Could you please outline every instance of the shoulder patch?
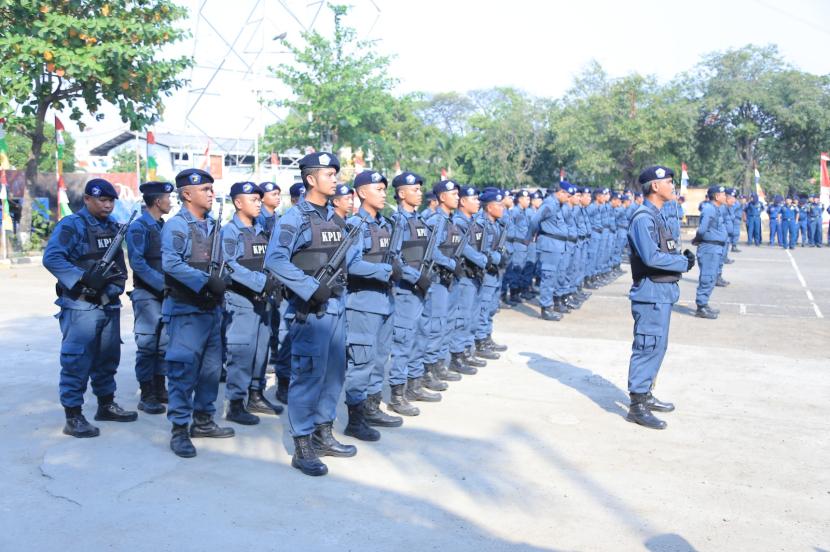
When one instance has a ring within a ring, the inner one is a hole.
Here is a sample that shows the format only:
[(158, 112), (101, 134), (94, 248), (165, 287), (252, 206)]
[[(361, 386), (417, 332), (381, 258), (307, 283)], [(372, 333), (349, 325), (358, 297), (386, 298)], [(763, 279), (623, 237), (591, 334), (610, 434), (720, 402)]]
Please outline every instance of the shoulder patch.
[(223, 242), (225, 253), (226, 256), (230, 256), (236, 253), (236, 241), (232, 239), (224, 239)]
[(279, 238), (278, 238), (280, 246), (289, 247), (292, 243), (294, 239), (295, 233), (295, 227), (288, 225), (281, 225), (280, 227)]
[(187, 238), (186, 234), (180, 231), (172, 231), (173, 239), (173, 247), (176, 252), (184, 253), (185, 249), (186, 240)]
[(134, 247), (138, 249), (143, 248), (145, 241), (143, 232), (139, 231), (129, 232), (130, 240), (130, 244)]
[(66, 247), (72, 240), (75, 234), (72, 228), (68, 225), (63, 225), (63, 226), (59, 235), (58, 240), (61, 246)]

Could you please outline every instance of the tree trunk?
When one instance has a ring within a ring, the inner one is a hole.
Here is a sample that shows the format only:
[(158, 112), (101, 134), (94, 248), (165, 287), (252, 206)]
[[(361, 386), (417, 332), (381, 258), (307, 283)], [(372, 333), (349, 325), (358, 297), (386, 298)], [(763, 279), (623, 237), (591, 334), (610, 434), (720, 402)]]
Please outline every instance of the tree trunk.
[(46, 113), (48, 108), (48, 104), (41, 104), (38, 109), (36, 116), (36, 126), (31, 136), (32, 144), (29, 158), (26, 165), (25, 176), (25, 181), (18, 234), (21, 245), (24, 250), (28, 247), (31, 234), (32, 214), (31, 194), (30, 190), (37, 185), (38, 171), (38, 166), (45, 140), (44, 131), (44, 124)]

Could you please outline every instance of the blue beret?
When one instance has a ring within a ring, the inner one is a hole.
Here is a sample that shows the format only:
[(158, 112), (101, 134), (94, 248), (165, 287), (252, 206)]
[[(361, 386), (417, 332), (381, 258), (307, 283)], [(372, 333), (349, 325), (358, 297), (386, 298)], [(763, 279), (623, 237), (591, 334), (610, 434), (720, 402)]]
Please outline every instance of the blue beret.
[(589, 194), (593, 192), (592, 191), (590, 187), (585, 186), (580, 189), (581, 193), (585, 194)]
[(661, 166), (651, 166), (642, 171), (638, 179), (640, 185), (645, 184), (652, 181), (667, 178), (673, 178), (674, 174), (673, 170), (667, 167)]
[(434, 191), (429, 191), (424, 195), (424, 199), (428, 201), (437, 200), (437, 197)]
[(577, 187), (567, 181), (564, 180), (559, 182), (559, 189), (571, 195), (577, 192)]
[(773, 199), (775, 200), (773, 201), (782, 201), (783, 198), (782, 197), (780, 194), (776, 194)]
[(386, 177), (379, 172), (371, 170), (365, 170), (355, 176), (353, 185), (355, 189), (363, 185), (378, 183), (382, 183), (388, 186), (388, 181)]
[(114, 199), (118, 199), (118, 193), (110, 182), (101, 178), (94, 178), (87, 182), (84, 193), (86, 195), (99, 198), (102, 197), (106, 197)]
[(497, 189), (490, 189), (485, 191), (479, 196), (481, 203), (499, 202), (503, 200), (505, 196)]
[(643, 193), (641, 192), (634, 192), (634, 198), (643, 197)]
[(177, 188), (181, 188), (190, 185), (196, 185), (213, 183), (214, 181), (213, 177), (207, 172), (200, 169), (190, 168), (192, 169), (186, 169), (178, 173), (175, 179)]
[(422, 177), (415, 173), (406, 171), (394, 177), (392, 183), (393, 187), (398, 188), (396, 187), (419, 184), (423, 185), (424, 181)]
[(172, 184), (168, 182), (162, 182), (153, 181), (149, 182), (145, 182), (139, 186), (139, 191), (143, 194), (151, 195), (155, 194), (159, 194), (168, 193), (172, 192), (174, 188)]
[(482, 194), (489, 191), (501, 193), (501, 191), (499, 188), (492, 186), (482, 187), (481, 194)]
[(523, 197), (530, 197), (531, 193), (527, 190), (523, 189), (518, 191), (515, 195), (516, 198)]
[[(814, 199), (818, 199), (820, 197), (819, 194), (815, 194), (815, 193), (810, 195), (810, 198)], [(755, 195), (754, 193), (753, 196)]]
[(256, 184), (252, 182), (247, 181), (245, 182), (239, 182), (235, 183), (231, 186), (229, 194), (231, 198), (235, 197), (237, 195), (241, 195), (256, 194), (260, 196), (260, 199), (264, 194), (260, 187)]
[(615, 191), (610, 193), (610, 199), (620, 199), (620, 194), (617, 192)]
[(459, 185), (455, 182), (451, 180), (442, 180), (434, 185), (432, 191), (435, 193), (436, 197), (440, 194), (445, 192), (459, 189)]
[(299, 160), (298, 164), (300, 169), (311, 168), (323, 168), (334, 167), (339, 173), (340, 167), (338, 157), (329, 152), (315, 152), (305, 156)]
[(460, 196), (467, 197), (477, 197), (479, 194), (478, 190), (472, 186), (465, 186), (460, 189)]
[(535, 191), (530, 194), (531, 199), (542, 199), (542, 193), (538, 190)]
[(299, 197), (303, 196), (306, 190), (304, 184), (301, 182), (297, 182), (292, 185), (289, 190), (290, 197)]
[(726, 188), (723, 186), (717, 185), (713, 185), (715, 186), (710, 186), (707, 190), (707, 196), (712, 197), (718, 193), (722, 192), (726, 192)]
[(278, 184), (271, 182), (261, 182), (259, 185), (260, 190), (264, 193), (272, 192), (276, 190), (281, 192), (281, 188)]
[(334, 196), (339, 197), (350, 195), (354, 194), (354, 190), (347, 185), (341, 184), (336, 186)]

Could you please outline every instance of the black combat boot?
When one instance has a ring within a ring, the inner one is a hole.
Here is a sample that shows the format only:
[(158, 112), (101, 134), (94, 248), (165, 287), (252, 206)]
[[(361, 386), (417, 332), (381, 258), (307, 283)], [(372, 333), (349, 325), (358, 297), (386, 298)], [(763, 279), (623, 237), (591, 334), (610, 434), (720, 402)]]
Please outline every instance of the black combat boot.
[(584, 285), (585, 288), (591, 290), (595, 290), (599, 288), (599, 286), (596, 281), (596, 278), (593, 276), (589, 276), (591, 277), (586, 278)]
[(197, 452), (192, 442), (188, 433), (188, 424), (173, 424), (170, 445), (171, 450), (178, 456), (184, 458), (191, 458), (196, 456)]
[(92, 425), (87, 421), (82, 412), (82, 407), (65, 407), (66, 422), (63, 431), (64, 434), (78, 438), (89, 438), (99, 436), (100, 432), (99, 428)]
[(569, 314), (572, 310), (566, 305), (561, 297), (554, 297), (554, 301), (553, 310), (560, 314)]
[(464, 360), (466, 364), (472, 367), (485, 367), (487, 364), (485, 360), (476, 357), (473, 352), (472, 347), (467, 347), (462, 353)]
[[(738, 245), (734, 244), (731, 247), (731, 252), (738, 253), (742, 251), (736, 246)], [(802, 245), (803, 247), (803, 244)]]
[(541, 307), (540, 317), (545, 320), (554, 321), (560, 321), (563, 316), (559, 313), (555, 311), (553, 307)]
[(165, 406), (158, 400), (154, 383), (151, 379), (144, 382), (139, 382), (141, 391), (140, 400), (137, 406), (138, 410), (143, 411), (148, 414), (160, 414), (165, 412), (166, 410)]
[(673, 403), (665, 402), (661, 401), (654, 396), (650, 391), (647, 395), (646, 404), (649, 410), (653, 411), (666, 412), (671, 412), (675, 410), (675, 407)]
[(222, 383), (226, 383), (227, 377), (227, 371), (225, 367), (223, 366), (220, 373), (220, 377), (219, 382)]
[(326, 465), (320, 461), (312, 446), (310, 434), (305, 436), (293, 437), (295, 449), (292, 459), (291, 466), (310, 476), (322, 476), (328, 474), (328, 469)]
[(522, 303), (521, 294), (519, 289), (511, 289), (509, 296), (509, 302), (514, 306)]
[(165, 375), (161, 374), (157, 374), (153, 376), (153, 382), (155, 389), (157, 399), (160, 403), (167, 404), (169, 401), (168, 393), (166, 383), (166, 379)]
[(288, 390), (290, 379), (288, 378), (277, 378), (276, 400), (286, 405), (288, 404)]
[(477, 368), (466, 363), (463, 353), (451, 353), (451, 359), (449, 367), (449, 371), (455, 372), (466, 375), (473, 375), (477, 373)]
[(510, 299), (509, 292), (505, 291), (500, 294), (501, 305), (507, 308), (512, 308), (513, 304)]
[(488, 347), (486, 340), (475, 340), (475, 355), (481, 358), (491, 360), (495, 360), (500, 358), (499, 354)]
[(249, 387), (246, 408), (249, 412), (270, 415), (278, 415), (282, 413), (284, 409), (283, 406), (274, 404), (267, 400), (260, 389), (250, 388)]
[(391, 398), (388, 407), (397, 413), (406, 416), (418, 416), (420, 412), (419, 408), (409, 403), (405, 396), (405, 384), (391, 385)]
[(319, 456), (350, 457), (356, 456), (357, 448), (352, 445), (347, 445), (337, 441), (332, 432), (332, 422), (328, 423), (320, 424), (315, 426), (315, 430), (311, 436), (311, 443), (315, 453)]
[(441, 380), (437, 375), (433, 364), (428, 364), (424, 366), (424, 372), (422, 384), (425, 387), (430, 390), (440, 392), (445, 391), (449, 388), (448, 384)]
[(432, 393), (423, 388), (422, 383), (422, 377), (417, 377), (415, 378), (409, 378), (406, 385), (405, 396), (408, 401), (435, 402), (441, 401), (442, 397), (439, 393)]
[(723, 277), (719, 276), (716, 282), (716, 287), (726, 287), (731, 283), (721, 278)]
[(734, 260), (728, 257), (723, 260), (724, 265), (725, 264), (733, 264), (734, 262)]
[(257, 416), (248, 412), (243, 404), (243, 399), (234, 399), (229, 401), (229, 402), (225, 417), (226, 420), (244, 425), (255, 425), (260, 422), (260, 418)]
[(96, 413), (94, 419), (100, 421), (132, 422), (137, 420), (138, 416), (137, 411), (127, 411), (121, 408), (118, 404), (114, 402), (114, 395), (109, 395), (98, 398), (98, 408)]
[(563, 297), (563, 302), (566, 306), (572, 310), (578, 310), (582, 306), (582, 302), (577, 299), (573, 294), (568, 294)]
[(462, 380), (462, 376), (458, 373), (449, 371), (446, 365), (444, 360), (438, 360), (433, 366), (433, 372), (440, 380), (453, 382)]
[(648, 393), (631, 393), (630, 398), (631, 402), (629, 412), (626, 418), (629, 421), (653, 429), (666, 429), (667, 423), (655, 417), (651, 412), (647, 404)]
[(707, 305), (698, 305), (695, 314), (696, 317), (706, 319), (717, 319), (718, 315)]
[(494, 342), (491, 335), (488, 335), (485, 340), (490, 349), (497, 352), (504, 352), (509, 348), (505, 345)]
[(203, 412), (193, 412), (193, 422), (190, 428), (190, 436), (193, 438), (205, 437), (212, 438), (229, 438), (235, 435), (233, 428), (218, 426), (213, 420), (211, 414)]
[(354, 405), (347, 405), (348, 409), (348, 423), (344, 431), (345, 435), (351, 436), (364, 441), (378, 441), (380, 438), (380, 433), (371, 427), (365, 422), (364, 415), (364, 401)]
[(368, 396), (364, 404), (364, 420), (369, 426), (382, 427), (400, 427), (403, 423), (403, 419), (398, 416), (392, 416), (384, 412), (380, 409), (381, 397), (381, 393), (379, 392)]

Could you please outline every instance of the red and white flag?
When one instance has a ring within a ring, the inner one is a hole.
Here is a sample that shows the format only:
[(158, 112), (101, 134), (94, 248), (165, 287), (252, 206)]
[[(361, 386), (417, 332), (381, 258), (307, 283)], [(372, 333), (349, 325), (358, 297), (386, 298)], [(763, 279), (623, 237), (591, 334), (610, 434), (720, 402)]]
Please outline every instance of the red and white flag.
[(830, 153), (822, 152), (820, 156), (820, 201), (824, 206), (828, 206), (830, 203), (830, 174), (828, 173), (827, 162), (830, 161)]

